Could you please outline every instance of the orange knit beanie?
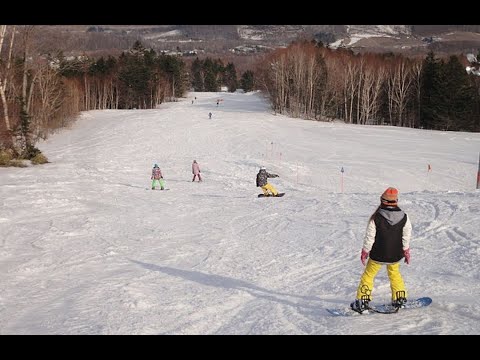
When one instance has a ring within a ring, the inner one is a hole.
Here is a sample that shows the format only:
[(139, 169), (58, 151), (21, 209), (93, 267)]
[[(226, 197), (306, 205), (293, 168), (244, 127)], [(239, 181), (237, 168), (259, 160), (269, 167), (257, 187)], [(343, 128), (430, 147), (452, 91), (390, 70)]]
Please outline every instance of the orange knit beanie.
[(389, 187), (384, 192), (381, 197), (381, 202), (386, 205), (391, 206), (396, 206), (398, 202), (398, 192), (397, 188)]

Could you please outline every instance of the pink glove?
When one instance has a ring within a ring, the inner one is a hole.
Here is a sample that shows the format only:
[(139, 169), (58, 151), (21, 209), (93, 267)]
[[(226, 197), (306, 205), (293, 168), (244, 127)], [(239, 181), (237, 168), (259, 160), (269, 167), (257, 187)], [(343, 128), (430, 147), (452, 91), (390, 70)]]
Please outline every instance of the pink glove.
[(369, 253), (370, 252), (368, 252), (363, 249), (362, 250), (361, 257), (361, 261), (364, 266), (365, 266), (367, 257), (368, 257)]
[(408, 249), (410, 248), (406, 249), (402, 252), (404, 252), (405, 261), (404, 259), (405, 263), (409, 264), (410, 262), (410, 249)]

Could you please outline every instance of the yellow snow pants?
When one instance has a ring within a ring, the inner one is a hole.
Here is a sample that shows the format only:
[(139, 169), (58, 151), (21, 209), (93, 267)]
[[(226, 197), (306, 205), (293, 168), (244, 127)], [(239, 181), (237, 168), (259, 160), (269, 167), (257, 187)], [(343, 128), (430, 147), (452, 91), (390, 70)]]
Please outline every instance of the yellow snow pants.
[[(373, 260), (369, 259), (363, 274), (360, 279), (360, 283), (357, 290), (357, 294), (356, 298), (361, 299), (363, 295), (368, 295), (371, 302), (372, 298), (371, 294), (373, 290), (374, 279), (378, 272), (384, 264), (379, 263)], [(389, 277), (392, 296), (392, 300), (396, 300), (396, 295), (397, 291), (405, 291), (405, 297), (408, 298), (405, 287), (404, 282), (399, 270), (400, 266), (400, 262), (393, 264), (388, 264), (386, 265), (388, 277)]]
[(273, 195), (277, 195), (278, 193), (278, 192), (271, 184), (267, 183), (267, 184), (261, 187), (263, 191), (266, 196), (269, 195), (269, 190)]

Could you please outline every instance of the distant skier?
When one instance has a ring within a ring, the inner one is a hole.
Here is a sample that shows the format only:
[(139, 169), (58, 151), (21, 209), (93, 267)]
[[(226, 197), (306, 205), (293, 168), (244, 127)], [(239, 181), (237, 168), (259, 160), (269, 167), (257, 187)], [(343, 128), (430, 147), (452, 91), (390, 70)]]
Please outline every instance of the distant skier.
[(208, 115), (209, 117), (210, 120), (212, 118), (212, 114), (210, 111)]
[(377, 209), (370, 217), (366, 231), (361, 254), (361, 261), (364, 266), (368, 256), (369, 258), (366, 267), (360, 281), (357, 291), (356, 300), (350, 305), (353, 310), (361, 313), (368, 308), (368, 304), (372, 299), (371, 295), (373, 290), (374, 279), (382, 265), (386, 265), (388, 275), (391, 289), (392, 305), (396, 307), (400, 307), (407, 302), (407, 294), (405, 288), (404, 282), (399, 270), (400, 264), (400, 259), (405, 258), (405, 263), (410, 264), (410, 245), (412, 226), (408, 216), (405, 212), (398, 207), (398, 190), (389, 186), (381, 196), (381, 203)]
[(152, 190), (155, 190), (157, 184), (159, 185), (161, 190), (164, 190), (165, 182), (161, 171), (158, 165), (156, 163), (152, 169), (152, 173), (151, 177), (152, 183)]
[(278, 195), (278, 191), (272, 185), (268, 183), (268, 179), (266, 178), (273, 178), (280, 177), (276, 174), (271, 174), (266, 171), (266, 168), (262, 166), (257, 174), (256, 179), (256, 185), (257, 187), (261, 187), (265, 196), (269, 196), (269, 191), (271, 192), (273, 196), (277, 196)]
[(216, 105), (218, 108), (219, 104), (219, 100), (218, 99)]
[(193, 160), (192, 167), (192, 168), (193, 177), (192, 182), (194, 182), (196, 177), (197, 175), (200, 183), (202, 181), (200, 173), (201, 173), (199, 166), (199, 165), (196, 160)]

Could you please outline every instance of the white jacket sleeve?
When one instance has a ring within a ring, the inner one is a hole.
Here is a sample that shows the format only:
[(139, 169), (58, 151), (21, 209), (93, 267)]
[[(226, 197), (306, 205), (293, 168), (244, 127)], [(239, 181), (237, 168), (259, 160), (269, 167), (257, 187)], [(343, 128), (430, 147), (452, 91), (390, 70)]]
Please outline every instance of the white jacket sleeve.
[(412, 225), (409, 219), (408, 214), (407, 216), (407, 220), (404, 227), (403, 226), (402, 242), (403, 250), (409, 249), (410, 245), (411, 236), (412, 232)]
[(373, 219), (371, 219), (368, 223), (364, 240), (363, 245), (363, 249), (368, 252), (370, 252), (371, 248), (372, 248), (375, 241), (376, 232), (376, 228), (375, 223)]

